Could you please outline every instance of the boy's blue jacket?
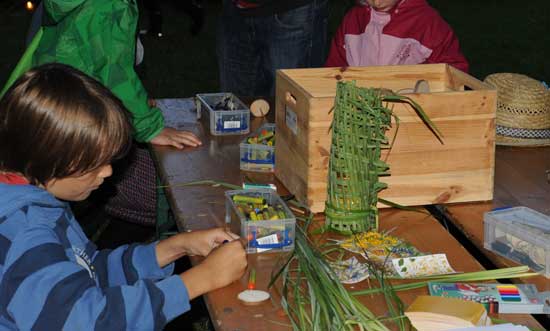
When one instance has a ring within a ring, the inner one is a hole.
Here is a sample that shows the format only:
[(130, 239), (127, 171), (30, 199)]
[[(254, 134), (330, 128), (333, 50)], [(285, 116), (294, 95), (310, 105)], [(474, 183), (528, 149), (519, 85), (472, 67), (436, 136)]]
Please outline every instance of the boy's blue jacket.
[(190, 308), (187, 290), (179, 276), (172, 275), (173, 265), (161, 269), (156, 261), (155, 244), (123, 246), (113, 250), (99, 250), (87, 239), (66, 202), (62, 202), (46, 191), (36, 186), (0, 184), (0, 330), (161, 330), (167, 322)]

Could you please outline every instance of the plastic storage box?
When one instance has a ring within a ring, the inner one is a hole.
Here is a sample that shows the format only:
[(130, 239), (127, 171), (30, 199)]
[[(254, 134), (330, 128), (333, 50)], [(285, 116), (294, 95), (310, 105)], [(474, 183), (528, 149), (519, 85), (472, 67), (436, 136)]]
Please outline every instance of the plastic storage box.
[[(258, 189), (256, 190), (240, 190), (226, 191), (226, 223), (230, 224), (230, 229), (235, 233), (240, 233), (241, 237), (246, 239), (246, 253), (274, 252), (291, 251), (294, 249), (295, 229), (296, 220), (293, 214), (287, 206), (274, 190), (268, 189)], [(272, 208), (271, 214), (277, 213), (279, 217), (270, 217), (271, 219), (263, 220), (264, 217), (260, 216), (258, 220), (251, 220), (248, 211), (255, 209), (258, 215), (266, 204)], [(262, 201), (257, 205), (251, 202), (235, 202), (235, 197), (247, 199), (257, 199)]]
[(255, 134), (245, 139), (240, 145), (240, 170), (263, 172), (273, 172), (275, 164), (275, 146), (273, 145), (269, 146), (261, 143), (249, 143), (247, 139), (254, 137), (260, 137), (265, 130), (266, 132), (275, 134), (275, 123), (265, 123), (255, 133)]
[(484, 247), (489, 250), (522, 264), (529, 266), (532, 270), (550, 278), (550, 217), (526, 207), (515, 207), (506, 209), (489, 212), (484, 214)]
[(204, 117), (209, 119), (210, 131), (212, 135), (232, 135), (245, 134), (249, 133), (250, 117), (250, 110), (244, 103), (231, 93), (211, 93), (209, 94), (197, 94), (196, 99), (197, 117), (200, 118), (204, 115)]

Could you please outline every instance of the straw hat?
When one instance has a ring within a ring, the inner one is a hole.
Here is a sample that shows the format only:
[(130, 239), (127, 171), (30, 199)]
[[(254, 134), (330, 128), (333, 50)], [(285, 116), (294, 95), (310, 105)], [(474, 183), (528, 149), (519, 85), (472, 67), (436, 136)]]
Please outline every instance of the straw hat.
[(525, 146), (541, 146), (550, 145), (550, 93), (542, 83), (525, 75), (510, 73), (496, 73), (486, 77), (484, 81), (497, 89), (496, 140), (496, 145)]

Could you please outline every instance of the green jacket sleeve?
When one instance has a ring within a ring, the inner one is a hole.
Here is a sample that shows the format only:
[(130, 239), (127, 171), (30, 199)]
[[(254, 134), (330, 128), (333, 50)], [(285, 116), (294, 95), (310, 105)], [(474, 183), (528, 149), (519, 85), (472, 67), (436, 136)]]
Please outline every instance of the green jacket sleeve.
[(111, 90), (124, 104), (133, 115), (134, 136), (137, 141), (144, 142), (150, 141), (154, 137), (164, 128), (164, 122), (162, 114), (158, 109), (149, 107), (147, 103), (147, 94), (141, 82), (134, 69), (135, 49), (135, 32), (137, 27), (138, 11), (134, 0), (44, 0), (46, 15), (56, 22), (43, 27), (44, 31), (43, 36), (33, 58), (33, 65), (38, 65), (50, 62), (57, 62), (70, 65), (95, 78)]
[(53, 22), (57, 22), (67, 16), (70, 12), (74, 10), (84, 3), (87, 0), (44, 0), (44, 9), (48, 16)]
[(115, 64), (110, 66), (103, 71), (100, 79), (106, 86), (110, 87), (112, 92), (123, 101), (124, 105), (130, 110), (133, 116), (134, 138), (138, 141), (143, 142), (147, 142), (159, 134), (164, 127), (164, 121), (163, 116), (159, 109), (149, 107), (147, 101), (147, 94), (142, 84), (133, 67), (123, 67)]

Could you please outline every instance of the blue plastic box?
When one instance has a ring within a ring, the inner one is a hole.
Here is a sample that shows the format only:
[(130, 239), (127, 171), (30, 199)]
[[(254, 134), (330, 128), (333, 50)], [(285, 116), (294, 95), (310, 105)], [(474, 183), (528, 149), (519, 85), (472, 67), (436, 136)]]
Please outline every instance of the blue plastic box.
[[(294, 215), (288, 207), (275, 191), (270, 189), (250, 189), (246, 190), (234, 190), (225, 192), (226, 200), (226, 222), (234, 233), (240, 234), (241, 238), (246, 238), (246, 249), (247, 253), (275, 252), (285, 252), (294, 250), (295, 230), (296, 219)], [(234, 195), (263, 198), (267, 204), (275, 208), (284, 212), (285, 217), (274, 220), (260, 220), (252, 221), (247, 219), (246, 215), (241, 212), (233, 200)]]
[[(275, 146), (270, 146), (259, 144), (249, 144), (246, 137), (240, 144), (240, 169), (245, 171), (266, 172), (273, 172), (275, 165)], [(264, 130), (275, 133), (275, 123), (265, 123), (257, 130), (253, 136), (259, 136), (262, 131)]]
[(547, 278), (550, 278), (550, 217), (527, 207), (515, 207), (485, 213), (484, 218), (484, 247), (500, 255), (513, 260), (518, 263), (529, 266), (532, 270), (539, 273)]
[[(204, 115), (204, 117), (209, 119), (210, 133), (213, 135), (237, 135), (249, 133), (250, 119), (250, 110), (241, 100), (231, 93), (212, 93), (208, 94), (197, 94), (196, 99), (197, 117), (200, 118)], [(216, 109), (218, 105), (230, 105), (230, 110)]]

